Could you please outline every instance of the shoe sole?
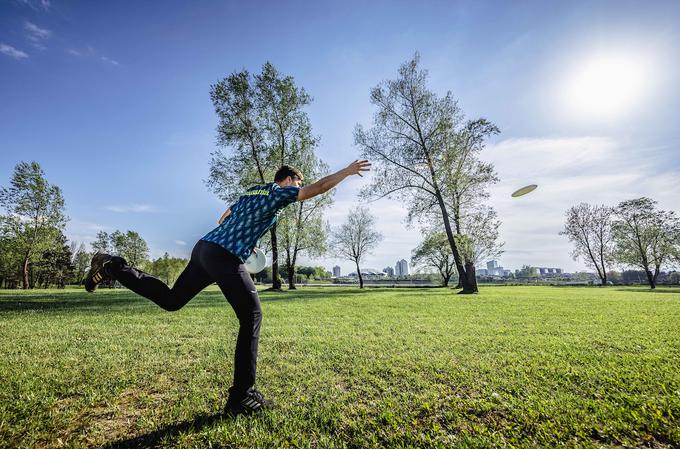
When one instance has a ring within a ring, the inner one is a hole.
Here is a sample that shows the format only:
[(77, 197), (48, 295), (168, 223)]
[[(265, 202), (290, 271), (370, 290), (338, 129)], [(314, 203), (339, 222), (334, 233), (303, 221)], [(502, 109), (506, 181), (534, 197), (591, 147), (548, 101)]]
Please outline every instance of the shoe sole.
[(103, 268), (103, 264), (97, 263), (97, 267), (92, 264), (90, 270), (87, 275), (84, 282), (85, 288), (89, 293), (93, 293), (97, 288), (100, 283), (104, 280), (104, 276), (102, 273)]

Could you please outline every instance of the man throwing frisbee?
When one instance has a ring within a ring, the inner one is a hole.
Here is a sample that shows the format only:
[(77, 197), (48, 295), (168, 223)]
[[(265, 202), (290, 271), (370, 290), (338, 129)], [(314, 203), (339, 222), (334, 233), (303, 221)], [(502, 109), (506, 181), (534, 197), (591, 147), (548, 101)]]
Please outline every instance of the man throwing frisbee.
[(276, 172), (273, 183), (254, 186), (246, 191), (220, 218), (219, 225), (197, 242), (193, 249), (189, 263), (171, 288), (159, 279), (128, 265), (124, 258), (98, 253), (93, 258), (85, 282), (86, 291), (93, 292), (105, 278), (115, 280), (136, 293), (149, 299), (166, 311), (178, 311), (209, 284), (217, 283), (238, 318), (240, 326), (235, 349), (234, 376), (225, 412), (233, 415), (254, 413), (273, 406), (273, 402), (265, 399), (255, 388), (257, 353), (262, 316), (260, 303), (256, 288), (244, 266), (244, 261), (248, 258), (260, 237), (276, 223), (279, 213), (283, 208), (296, 201), (303, 201), (326, 192), (351, 175), (358, 175), (369, 170), (371, 164), (366, 160), (357, 160), (341, 170), (308, 186), (302, 187), (304, 177), (300, 171), (288, 165), (283, 166)]

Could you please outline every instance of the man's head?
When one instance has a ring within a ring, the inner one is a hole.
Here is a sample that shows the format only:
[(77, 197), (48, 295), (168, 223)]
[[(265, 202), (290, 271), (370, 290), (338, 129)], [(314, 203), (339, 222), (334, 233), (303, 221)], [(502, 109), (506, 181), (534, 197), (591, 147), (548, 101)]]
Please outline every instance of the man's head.
[(303, 182), (304, 178), (301, 172), (297, 169), (291, 166), (287, 165), (282, 165), (278, 170), (275, 175), (274, 180), (279, 186), (284, 187), (293, 186), (297, 187), (301, 187)]

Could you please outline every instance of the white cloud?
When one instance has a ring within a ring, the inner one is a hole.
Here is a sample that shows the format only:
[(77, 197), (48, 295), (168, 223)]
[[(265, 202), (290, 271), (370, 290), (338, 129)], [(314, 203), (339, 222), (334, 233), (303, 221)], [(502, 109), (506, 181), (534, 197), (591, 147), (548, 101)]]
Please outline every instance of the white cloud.
[(179, 240), (175, 240), (174, 243), (181, 246), (186, 246), (187, 243), (185, 241)]
[(119, 61), (113, 59), (107, 56), (102, 54), (92, 46), (88, 46), (86, 47), (72, 48), (68, 48), (66, 51), (68, 54), (79, 57), (89, 57), (98, 59), (103, 62), (114, 66), (118, 66), (120, 65)]
[(44, 29), (30, 22), (26, 21), (24, 25), (24, 29), (28, 32), (27, 33), (26, 37), (30, 40), (37, 43), (46, 40), (50, 38), (52, 33), (50, 30)]
[(115, 66), (119, 66), (119, 62), (110, 58), (109, 58), (106, 56), (101, 56), (100, 59), (105, 62), (111, 64)]
[(145, 213), (154, 212), (157, 210), (154, 206), (146, 204), (133, 204), (128, 206), (114, 205), (110, 205), (105, 207), (105, 209), (113, 212), (120, 213)]
[(47, 11), (51, 8), (51, 0), (38, 0), (40, 1), (32, 0), (17, 0), (17, 2), (23, 5), (27, 6), (36, 11), (42, 10)]
[(24, 52), (13, 47), (13, 46), (2, 43), (0, 43), (0, 53), (4, 54), (18, 60), (27, 58), (30, 56)]

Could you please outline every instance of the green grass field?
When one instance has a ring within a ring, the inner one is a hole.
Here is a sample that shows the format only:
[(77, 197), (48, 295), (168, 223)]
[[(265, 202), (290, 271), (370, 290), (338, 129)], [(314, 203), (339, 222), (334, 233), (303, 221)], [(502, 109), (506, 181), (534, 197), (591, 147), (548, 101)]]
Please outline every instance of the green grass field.
[(424, 447), (680, 447), (680, 289), (621, 288), (487, 287), (477, 296), (457, 296), (444, 289), (394, 289), (310, 288), (282, 293), (262, 292), (264, 318), (258, 369), (258, 388), (279, 403), (278, 409), (253, 418), (228, 419), (220, 415), (230, 383), (237, 322), (230, 307), (213, 286), (176, 313), (167, 312), (125, 290), (100, 290), (93, 296), (77, 290), (1, 291), (0, 299), (0, 446), (10, 448), (55, 447)]

